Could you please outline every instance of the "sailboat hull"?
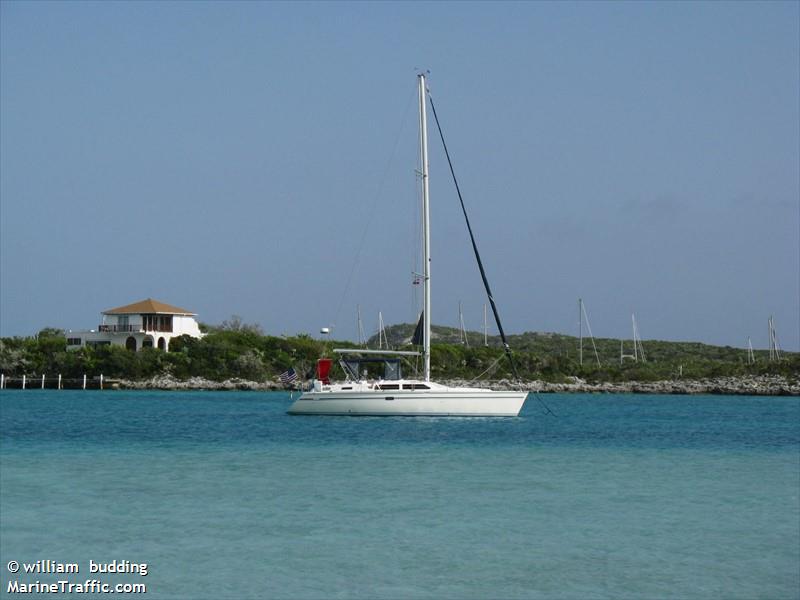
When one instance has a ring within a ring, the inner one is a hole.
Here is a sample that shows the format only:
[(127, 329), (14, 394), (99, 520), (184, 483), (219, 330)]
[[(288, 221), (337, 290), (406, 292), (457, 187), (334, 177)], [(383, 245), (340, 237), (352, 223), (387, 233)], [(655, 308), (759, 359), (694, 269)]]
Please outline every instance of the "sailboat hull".
[(361, 392), (305, 392), (290, 408), (288, 414), (370, 416), (469, 416), (492, 417), (518, 417), (527, 396), (527, 392), (486, 390), (482, 389), (454, 388), (450, 389), (421, 392), (408, 391), (386, 392), (365, 391)]

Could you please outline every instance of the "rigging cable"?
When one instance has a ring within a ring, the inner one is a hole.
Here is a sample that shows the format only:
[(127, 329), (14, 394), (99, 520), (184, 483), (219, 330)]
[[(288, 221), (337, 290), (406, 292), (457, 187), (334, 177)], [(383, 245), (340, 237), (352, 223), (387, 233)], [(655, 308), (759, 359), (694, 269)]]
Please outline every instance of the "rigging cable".
[(334, 316), (333, 327), (335, 327), (338, 320), (346, 297), (348, 293), (355, 273), (358, 268), (365, 240), (375, 213), (376, 206), (383, 193), (384, 186), (388, 177), (389, 172), (395, 157), (405, 126), (414, 95), (413, 90), (408, 99), (396, 139), (379, 184), (376, 193), (371, 202), (368, 215), (361, 235), (355, 259), (353, 262), (346, 284)]
[(502, 354), (486, 369), (481, 373), (469, 381), (472, 383), (476, 381), (494, 369), (497, 365), (503, 358)]
[[(449, 153), (431, 94), (426, 90), (436, 124), (447, 160), (451, 174), (465, 219), (472, 246), (482, 279), (502, 341), (505, 353), (509, 360), (513, 374), (518, 386), (521, 382), (510, 347), (507, 341), (496, 304), (491, 291), (490, 287), (471, 226)], [(550, 415), (556, 416), (534, 390), (534, 395)]]

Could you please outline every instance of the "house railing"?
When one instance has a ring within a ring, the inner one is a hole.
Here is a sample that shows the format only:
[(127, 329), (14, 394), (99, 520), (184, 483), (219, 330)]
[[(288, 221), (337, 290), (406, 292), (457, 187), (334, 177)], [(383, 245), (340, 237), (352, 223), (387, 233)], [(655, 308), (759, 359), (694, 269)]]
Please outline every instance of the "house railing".
[(102, 324), (97, 327), (99, 332), (117, 333), (134, 332), (144, 332), (142, 325), (108, 325)]
[(151, 328), (147, 328), (143, 325), (108, 325), (102, 324), (98, 326), (98, 332), (115, 333), (126, 333), (135, 332), (139, 333), (148, 332), (173, 333), (173, 330), (170, 324), (152, 324), (148, 324)]

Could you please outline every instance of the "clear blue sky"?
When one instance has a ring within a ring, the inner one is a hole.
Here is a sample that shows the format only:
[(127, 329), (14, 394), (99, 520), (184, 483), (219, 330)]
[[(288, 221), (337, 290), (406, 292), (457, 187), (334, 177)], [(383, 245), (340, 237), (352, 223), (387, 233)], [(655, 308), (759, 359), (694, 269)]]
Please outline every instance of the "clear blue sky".
[[(630, 336), (630, 313), (634, 310), (644, 339), (686, 340), (767, 347), (767, 317), (773, 313), (783, 348), (800, 348), (800, 6), (797, 2), (629, 3), (125, 3), (1, 2), (0, 15), (0, 335), (29, 335), (44, 326), (95, 328), (102, 310), (150, 297), (197, 311), (204, 322), (219, 323), (234, 313), (274, 334), (316, 333), (322, 325), (335, 325), (335, 338), (355, 338), (355, 305), (360, 303), (368, 333), (375, 330), (379, 309), (388, 323), (413, 321), (416, 144), (415, 67), (431, 69), (430, 83), (507, 331), (577, 331), (577, 297), (585, 299), (595, 336)], [(434, 322), (455, 325), (461, 299), (468, 328), (482, 328), (483, 292), (441, 150), (431, 139)]]

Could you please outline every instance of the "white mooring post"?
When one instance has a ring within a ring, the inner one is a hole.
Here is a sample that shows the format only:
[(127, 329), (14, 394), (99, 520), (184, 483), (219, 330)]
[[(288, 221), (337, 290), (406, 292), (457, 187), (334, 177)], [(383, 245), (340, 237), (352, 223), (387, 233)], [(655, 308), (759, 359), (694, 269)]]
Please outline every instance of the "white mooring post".
[(44, 389), (45, 387), (45, 376), (46, 375), (42, 374), (41, 383), (41, 389)]
[(62, 388), (62, 376), (60, 373), (58, 376), (58, 390), (61, 390)]
[(100, 376), (100, 389), (103, 390), (103, 384), (104, 378), (102, 373)]
[(83, 390), (87, 389), (86, 388), (87, 377), (85, 373), (83, 376)]
[(5, 384), (5, 378), (4, 374), (0, 374), (0, 389), (3, 389)]
[(22, 382), (22, 388), (23, 390), (26, 389), (26, 375), (23, 375)]

